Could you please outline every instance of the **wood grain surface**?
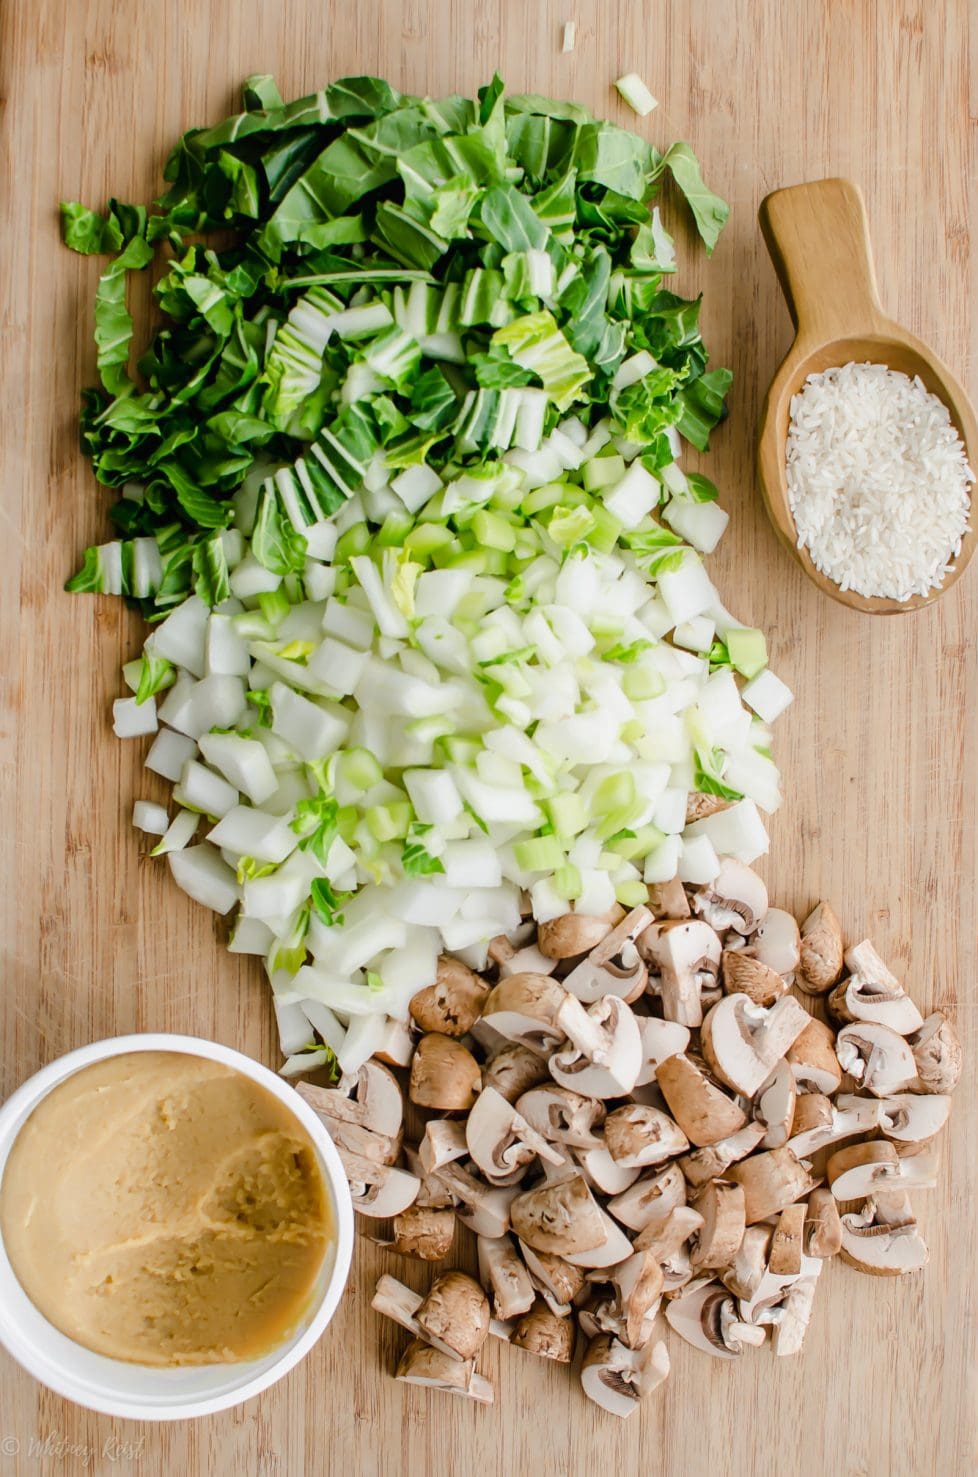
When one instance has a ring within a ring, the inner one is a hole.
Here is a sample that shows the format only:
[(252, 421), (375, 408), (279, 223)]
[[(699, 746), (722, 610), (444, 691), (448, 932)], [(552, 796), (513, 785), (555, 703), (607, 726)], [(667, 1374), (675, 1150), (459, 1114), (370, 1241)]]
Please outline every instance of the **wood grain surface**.
[[(161, 795), (141, 770), (142, 743), (115, 741), (108, 720), (122, 662), (136, 650), (140, 624), (115, 601), (61, 593), (82, 546), (104, 535), (106, 500), (77, 449), (77, 393), (95, 378), (90, 313), (98, 265), (59, 246), (57, 199), (152, 198), (166, 151), (183, 129), (224, 116), (248, 72), (273, 70), (287, 96), (347, 73), (380, 73), (408, 91), (471, 91), (498, 69), (512, 88), (575, 98), (661, 142), (687, 137), (734, 214), (710, 262), (680, 229), (682, 291), (705, 290), (704, 328), (715, 359), (735, 370), (730, 419), (715, 437), (708, 465), (734, 521), (712, 566), (722, 592), (739, 616), (767, 629), (774, 665), (798, 695), (776, 734), (787, 789), (764, 870), (776, 899), (797, 910), (828, 894), (852, 935), (870, 934), (922, 1004), (954, 1010), (968, 1057), (936, 1190), (918, 1198), (931, 1266), (912, 1281), (871, 1280), (836, 1264), (826, 1270), (803, 1355), (778, 1361), (766, 1350), (733, 1364), (714, 1362), (674, 1340), (672, 1377), (639, 1415), (622, 1424), (588, 1406), (567, 1371), (496, 1346), (483, 1359), (498, 1394), (494, 1409), (405, 1390), (389, 1377), (405, 1336), (369, 1311), (369, 1289), (383, 1266), (420, 1286), (429, 1274), (361, 1244), (342, 1313), (302, 1367), (262, 1398), (221, 1417), (169, 1428), (111, 1421), (67, 1405), (0, 1360), (0, 1471), (299, 1476), (320, 1473), (535, 1477), (619, 1473), (674, 1477), (965, 1476), (978, 1472), (976, 1009), (977, 576), (973, 568), (946, 599), (903, 620), (873, 620), (824, 599), (775, 540), (754, 485), (754, 436), (761, 400), (792, 332), (756, 223), (757, 201), (775, 187), (831, 174), (851, 176), (864, 188), (884, 308), (935, 347), (974, 396), (978, 390), (978, 275), (975, 264), (978, 11), (972, 0), (481, 0), (156, 0), (2, 0), (2, 302), (0, 670), (4, 1095), (55, 1055), (98, 1037), (133, 1030), (190, 1030), (277, 1061), (266, 990), (255, 963), (225, 955), (212, 916), (189, 902), (144, 855), (129, 822), (133, 798)], [(609, 86), (623, 70), (639, 71), (662, 103), (639, 124)], [(577, 19), (576, 52), (560, 55), (560, 24)]]

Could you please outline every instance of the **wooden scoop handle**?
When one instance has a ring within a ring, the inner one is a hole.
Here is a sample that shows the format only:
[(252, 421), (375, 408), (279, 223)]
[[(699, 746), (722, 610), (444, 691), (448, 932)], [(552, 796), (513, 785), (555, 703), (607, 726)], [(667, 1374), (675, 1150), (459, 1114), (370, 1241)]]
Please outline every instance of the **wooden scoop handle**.
[(849, 180), (836, 178), (816, 181), (776, 191), (762, 201), (759, 212), (761, 228), (800, 341), (813, 345), (881, 330), (886, 323), (879, 300), (863, 196), (857, 186)]

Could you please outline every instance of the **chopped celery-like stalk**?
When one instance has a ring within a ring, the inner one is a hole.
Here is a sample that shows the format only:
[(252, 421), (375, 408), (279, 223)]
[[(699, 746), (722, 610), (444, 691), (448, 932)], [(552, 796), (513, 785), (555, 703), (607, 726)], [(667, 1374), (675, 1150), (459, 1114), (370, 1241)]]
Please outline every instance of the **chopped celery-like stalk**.
[(756, 628), (731, 627), (726, 634), (726, 644), (732, 665), (746, 678), (750, 679), (758, 675), (767, 665), (768, 660), (764, 633)]
[(555, 831), (559, 837), (573, 837), (586, 829), (590, 819), (588, 808), (579, 792), (567, 792), (553, 796), (546, 801), (546, 808)]
[(528, 871), (554, 871), (565, 863), (564, 851), (557, 837), (552, 835), (534, 837), (517, 843), (514, 848), (517, 865)]
[(573, 901), (581, 897), (583, 890), (583, 883), (579, 869), (574, 864), (566, 863), (555, 870), (553, 876), (553, 885), (557, 893), (569, 901)]
[(633, 880), (620, 883), (615, 888), (616, 901), (622, 906), (629, 909), (641, 906), (648, 902), (649, 893), (648, 886), (640, 880)]

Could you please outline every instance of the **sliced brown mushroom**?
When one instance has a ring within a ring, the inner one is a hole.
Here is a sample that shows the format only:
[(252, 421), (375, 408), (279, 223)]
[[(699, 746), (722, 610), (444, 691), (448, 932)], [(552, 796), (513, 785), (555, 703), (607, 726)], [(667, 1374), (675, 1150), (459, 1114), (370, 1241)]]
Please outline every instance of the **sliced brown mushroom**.
[(690, 1187), (697, 1188), (713, 1179), (722, 1178), (729, 1166), (745, 1158), (764, 1141), (765, 1127), (761, 1122), (750, 1122), (735, 1133), (710, 1145), (697, 1149), (681, 1158), (678, 1162)]
[(393, 1143), (399, 1143), (403, 1117), (403, 1100), (400, 1085), (388, 1067), (370, 1059), (358, 1069), (349, 1092), (336, 1088), (325, 1088), (303, 1081), (296, 1084), (296, 1090), (328, 1127), (331, 1121), (349, 1124), (386, 1138)]
[(374, 1059), (389, 1066), (405, 1067), (409, 1066), (415, 1043), (414, 1034), (406, 1022), (391, 1019), (386, 1022), (380, 1044), (374, 1052)]
[(764, 1342), (764, 1333), (739, 1318), (732, 1298), (726, 1288), (709, 1278), (703, 1278), (687, 1285), (679, 1296), (667, 1304), (665, 1312), (668, 1323), (687, 1342), (699, 1350), (719, 1358), (736, 1358), (742, 1353), (744, 1343), (758, 1344)]
[(768, 1265), (770, 1271), (776, 1275), (795, 1275), (801, 1272), (803, 1252), (803, 1235), (807, 1210), (806, 1203), (796, 1203), (786, 1207), (779, 1215), (772, 1239)]
[(518, 1187), (492, 1187), (457, 1163), (448, 1163), (435, 1171), (433, 1177), (442, 1182), (452, 1195), (458, 1220), (478, 1235), (491, 1238), (503, 1236), (510, 1228), (510, 1208)]
[(419, 1162), (425, 1174), (430, 1176), (443, 1165), (467, 1156), (468, 1148), (464, 1123), (457, 1120), (435, 1119), (428, 1122), (418, 1150)]
[(419, 1205), (415, 1203), (393, 1218), (392, 1238), (387, 1241), (377, 1239), (377, 1244), (396, 1253), (427, 1261), (439, 1260), (447, 1256), (453, 1243), (456, 1217), (453, 1210)]
[(947, 1124), (951, 1106), (951, 1096), (935, 1094), (921, 1095), (908, 1093), (880, 1100), (880, 1127), (885, 1137), (896, 1144), (900, 1153), (915, 1152), (927, 1146)]
[(704, 1186), (692, 1203), (703, 1219), (704, 1224), (696, 1234), (690, 1254), (690, 1265), (694, 1272), (719, 1270), (731, 1264), (740, 1246), (745, 1230), (745, 1198), (742, 1186), (732, 1181), (717, 1179)]
[(804, 1226), (804, 1250), (806, 1255), (813, 1258), (828, 1258), (838, 1254), (842, 1245), (842, 1227), (837, 1202), (831, 1190), (820, 1188), (813, 1191), (807, 1204)]
[(532, 1282), (553, 1312), (561, 1316), (567, 1316), (575, 1299), (580, 1295), (585, 1283), (585, 1270), (571, 1264), (555, 1254), (538, 1251), (519, 1240), (519, 1247)]
[(474, 1360), (462, 1361), (452, 1357), (418, 1339), (414, 1339), (408, 1346), (398, 1363), (395, 1378), (402, 1382), (468, 1397), (487, 1404), (493, 1403), (494, 1395), (491, 1383), (475, 1371)]
[(458, 1040), (435, 1033), (428, 1033), (419, 1040), (411, 1063), (409, 1098), (418, 1106), (446, 1111), (470, 1109), (482, 1084), (481, 1071), (474, 1057)]
[(644, 1016), (635, 1014), (642, 1043), (642, 1064), (635, 1086), (642, 1087), (655, 1082), (655, 1076), (657, 1065), (667, 1057), (684, 1053), (689, 1045), (690, 1029), (678, 1023), (651, 1016)]
[(797, 922), (792, 914), (777, 908), (769, 908), (751, 940), (750, 948), (753, 956), (785, 978), (787, 983), (791, 984), (800, 961), (800, 933)]
[(662, 1341), (650, 1342), (644, 1350), (632, 1351), (610, 1334), (602, 1334), (591, 1340), (584, 1358), (581, 1377), (584, 1394), (609, 1413), (626, 1418), (635, 1412), (642, 1400), (667, 1378), (670, 1366), (666, 1346)]
[[(778, 1303), (764, 1310), (758, 1317), (758, 1323), (772, 1323), (774, 1331), (774, 1354), (780, 1357), (789, 1356), (800, 1352), (810, 1321), (817, 1284), (815, 1275), (804, 1275), (793, 1279)], [(822, 1264), (817, 1260), (813, 1265), (820, 1270)]]
[(657, 1080), (673, 1117), (691, 1143), (700, 1148), (728, 1137), (744, 1127), (747, 1121), (746, 1114), (688, 1055), (669, 1057), (659, 1064), (656, 1073)]
[(504, 1037), (546, 1057), (558, 1046), (565, 1033), (555, 1022), (558, 1010), (568, 995), (562, 985), (548, 975), (525, 973), (511, 976), (499, 982), (492, 990), (483, 1008), (483, 1020)]
[(568, 1252), (565, 1259), (573, 1265), (586, 1268), (602, 1268), (615, 1267), (632, 1254), (633, 1248), (628, 1238), (617, 1223), (602, 1209), (600, 1213), (604, 1231), (604, 1239), (598, 1246), (577, 1252)]
[(938, 1011), (927, 1017), (921, 1026), (907, 1038), (912, 1051), (919, 1079), (913, 1085), (911, 1090), (928, 1093), (952, 1094), (961, 1075), (962, 1057), (960, 1044), (952, 1026), (943, 1013)]
[(541, 923), (538, 928), (537, 943), (540, 950), (546, 957), (556, 960), (575, 958), (588, 953), (602, 942), (622, 918), (624, 910), (617, 904), (604, 915), (593, 916), (572, 912)]
[(574, 1148), (601, 1147), (602, 1140), (595, 1131), (603, 1123), (606, 1111), (603, 1103), (565, 1087), (549, 1083), (531, 1088), (520, 1096), (516, 1103), (517, 1110), (532, 1127), (547, 1140)]
[(490, 1086), (482, 1089), (465, 1122), (465, 1136), (470, 1156), (490, 1184), (510, 1182), (513, 1175), (520, 1176), (535, 1158), (539, 1157), (553, 1164), (562, 1164), (564, 1155), (554, 1149), (496, 1089)]
[(665, 883), (649, 885), (649, 906), (656, 919), (685, 919), (690, 917), (690, 904), (682, 880), (678, 876)]
[(405, 1143), (403, 1151), (405, 1168), (420, 1181), (419, 1191), (413, 1204), (419, 1208), (438, 1209), (453, 1209), (452, 1197), (443, 1183), (425, 1170), (416, 1147)]
[(639, 952), (659, 976), (659, 992), (665, 1019), (695, 1028), (700, 1025), (703, 1017), (701, 992), (705, 986), (716, 982), (722, 951), (720, 941), (713, 929), (703, 920), (660, 922), (647, 929), (638, 940)]
[(574, 996), (566, 994), (557, 1015), (559, 1026), (571, 1043), (571, 1049), (557, 1052), (550, 1059), (550, 1072), (555, 1081), (587, 1096), (601, 1099), (626, 1095), (634, 1087), (642, 1062), (642, 1044), (635, 1019), (628, 1005), (616, 996), (605, 996), (586, 1010)]
[(499, 1238), (478, 1237), (478, 1258), (480, 1279), (486, 1291), (492, 1295), (493, 1311), (498, 1319), (511, 1320), (529, 1311), (534, 1302), (535, 1290), (526, 1266), (511, 1238), (506, 1236)]
[(724, 858), (715, 879), (694, 894), (693, 908), (718, 934), (731, 929), (745, 937), (755, 933), (768, 911), (768, 892), (763, 880), (746, 865), (731, 858)]
[(613, 1196), (624, 1192), (638, 1179), (640, 1172), (639, 1167), (626, 1167), (617, 1163), (603, 1143), (596, 1147), (574, 1150), (574, 1158), (590, 1188), (605, 1196)]
[(720, 1273), (724, 1285), (740, 1299), (749, 1303), (757, 1294), (768, 1271), (768, 1256), (773, 1233), (771, 1225), (760, 1223), (746, 1228), (741, 1244), (731, 1265)]
[(924, 1022), (920, 1012), (898, 981), (887, 968), (869, 941), (865, 940), (847, 951), (845, 958), (851, 974), (834, 989), (828, 999), (829, 1010), (836, 1018), (845, 1022), (865, 1022), (881, 1024), (905, 1036), (919, 1029)]
[(414, 1202), (420, 1189), (420, 1182), (417, 1177), (404, 1171), (347, 1151), (341, 1144), (337, 1144), (337, 1150), (349, 1182), (354, 1209), (366, 1216), (381, 1218), (397, 1215)]
[(532, 1308), (521, 1317), (512, 1334), (511, 1341), (514, 1345), (538, 1356), (567, 1364), (573, 1359), (575, 1337), (574, 1323), (570, 1317), (560, 1317), (541, 1299), (537, 1299)]
[(538, 1084), (549, 1081), (549, 1071), (546, 1059), (523, 1045), (513, 1042), (505, 1042), (489, 1059), (482, 1068), (482, 1087), (492, 1086), (509, 1102), (513, 1103), (524, 1093)]
[(879, 1127), (881, 1120), (881, 1105), (877, 1100), (849, 1095), (839, 1095), (834, 1102), (819, 1094), (805, 1094), (797, 1100), (796, 1111), (788, 1146), (797, 1157), (804, 1158), (823, 1148), (848, 1138), (872, 1132)]
[(648, 977), (646, 966), (633, 942), (653, 921), (649, 908), (641, 906), (631, 910), (601, 942), (563, 980), (565, 988), (587, 1005), (607, 995), (617, 995), (630, 1004), (644, 993)]
[(490, 1311), (488, 1299), (477, 1280), (460, 1271), (452, 1271), (437, 1277), (414, 1316), (422, 1334), (434, 1347), (441, 1348), (463, 1360), (475, 1358), (488, 1336)]
[(655, 1316), (659, 1308), (663, 1284), (663, 1272), (655, 1255), (647, 1250), (638, 1250), (609, 1271), (601, 1271), (590, 1274), (590, 1280), (607, 1281), (613, 1290), (611, 1305), (612, 1318), (615, 1326), (597, 1330), (612, 1332), (629, 1348), (636, 1349), (644, 1347), (652, 1336)]
[(594, 1199), (583, 1177), (578, 1174), (556, 1183), (546, 1182), (517, 1196), (512, 1203), (510, 1213), (513, 1229), (520, 1238), (535, 1250), (552, 1253), (569, 1260), (571, 1254), (590, 1251), (604, 1244), (607, 1235), (602, 1211)]
[(841, 1067), (865, 1090), (880, 1098), (893, 1096), (910, 1088), (917, 1079), (917, 1068), (910, 1046), (904, 1038), (887, 1026), (871, 1023), (859, 1023), (845, 1026), (836, 1037), (836, 1054)]
[(833, 1094), (841, 1084), (842, 1070), (836, 1052), (834, 1034), (826, 1024), (812, 1017), (785, 1055), (795, 1077), (798, 1091), (802, 1093)]
[(816, 1183), (805, 1163), (798, 1160), (790, 1148), (786, 1147), (756, 1155), (733, 1166), (728, 1177), (743, 1185), (745, 1195), (745, 1219), (748, 1226), (779, 1213), (786, 1207), (815, 1188)]
[(460, 960), (444, 954), (438, 960), (435, 982), (414, 994), (409, 1004), (410, 1015), (423, 1033), (437, 1033), (459, 1039), (468, 1033), (479, 1016), (489, 993), (489, 986), (472, 970)]
[(639, 1168), (661, 1164), (689, 1149), (689, 1142), (673, 1120), (665, 1113), (655, 1108), (631, 1102), (607, 1115), (604, 1127), (604, 1141), (613, 1159), (623, 1168)]
[(607, 1208), (616, 1219), (632, 1230), (641, 1231), (650, 1225), (663, 1223), (675, 1208), (686, 1204), (686, 1183), (680, 1167), (674, 1163), (658, 1174), (643, 1176), (629, 1189), (609, 1200)]
[(680, 1250), (701, 1227), (704, 1222), (703, 1216), (690, 1206), (676, 1206), (663, 1221), (650, 1221), (638, 1234), (633, 1243), (635, 1251), (650, 1251), (660, 1264), (664, 1264)]
[(793, 996), (785, 996), (768, 1010), (753, 1004), (746, 995), (728, 995), (712, 1007), (703, 1022), (700, 1043), (705, 1060), (715, 1075), (735, 1091), (752, 1098), (807, 1025), (811, 1017)]
[(785, 1146), (791, 1134), (797, 1099), (796, 1083), (790, 1063), (786, 1059), (777, 1063), (771, 1075), (761, 1086), (755, 1098), (753, 1107), (754, 1119), (765, 1128), (761, 1143), (764, 1148), (775, 1148)]
[(907, 1157), (899, 1156), (894, 1145), (885, 1140), (857, 1144), (835, 1152), (827, 1161), (826, 1175), (830, 1187), (837, 1200), (852, 1200), (868, 1198), (880, 1191), (935, 1187), (937, 1179), (937, 1162), (932, 1155), (923, 1154)]
[(846, 1214), (841, 1217), (842, 1234), (841, 1257), (848, 1265), (871, 1275), (888, 1276), (908, 1274), (923, 1269), (929, 1258), (927, 1246), (913, 1219), (903, 1216), (891, 1222), (880, 1208), (880, 1198), (867, 1200), (861, 1211)]
[(755, 1005), (770, 1006), (785, 993), (788, 987), (784, 977), (743, 949), (727, 949), (723, 951), (721, 958), (722, 981), (725, 992), (729, 994), (744, 993)]
[(821, 901), (803, 923), (801, 930), (800, 957), (796, 980), (798, 987), (806, 993), (817, 995), (826, 993), (840, 978), (843, 967), (843, 936), (839, 920), (828, 902)]

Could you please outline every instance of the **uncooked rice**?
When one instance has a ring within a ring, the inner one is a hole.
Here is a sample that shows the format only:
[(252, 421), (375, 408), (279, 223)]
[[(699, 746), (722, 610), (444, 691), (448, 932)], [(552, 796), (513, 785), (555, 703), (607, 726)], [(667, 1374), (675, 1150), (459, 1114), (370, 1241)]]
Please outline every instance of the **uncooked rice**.
[(867, 596), (905, 600), (939, 586), (959, 550), (970, 512), (969, 484), (975, 480), (946, 406), (920, 382), (882, 364), (852, 363), (810, 376), (793, 400), (786, 449), (787, 489), (800, 547), (806, 547), (815, 566), (843, 589)]

